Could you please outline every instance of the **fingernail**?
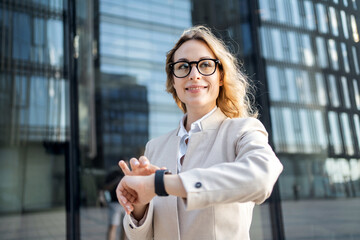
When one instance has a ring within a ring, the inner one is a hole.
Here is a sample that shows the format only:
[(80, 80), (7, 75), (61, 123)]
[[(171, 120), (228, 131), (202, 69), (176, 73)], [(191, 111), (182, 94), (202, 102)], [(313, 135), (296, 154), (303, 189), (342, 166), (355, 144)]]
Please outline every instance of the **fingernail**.
[(126, 199), (122, 196), (120, 196), (121, 201), (124, 203), (126, 203)]

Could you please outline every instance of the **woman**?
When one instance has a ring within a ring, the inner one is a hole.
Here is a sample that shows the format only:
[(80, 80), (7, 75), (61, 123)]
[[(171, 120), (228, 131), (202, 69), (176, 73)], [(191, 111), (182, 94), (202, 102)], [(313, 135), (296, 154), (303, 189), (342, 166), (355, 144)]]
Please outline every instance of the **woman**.
[[(130, 239), (248, 239), (254, 204), (260, 204), (270, 196), (273, 186), (282, 170), (282, 166), (269, 145), (266, 130), (256, 118), (256, 111), (251, 107), (248, 95), (249, 88), (246, 77), (239, 70), (236, 59), (229, 52), (223, 43), (212, 34), (209, 29), (199, 26), (185, 31), (172, 50), (168, 52), (166, 61), (167, 83), (167, 91), (172, 94), (176, 102), (185, 114), (177, 129), (148, 143), (143, 158), (131, 160), (132, 172), (122, 160), (119, 164), (126, 175), (119, 184), (117, 190), (118, 200), (128, 213), (124, 219), (125, 232)], [(158, 166), (166, 166), (167, 170), (159, 170)], [(167, 174), (169, 169), (173, 174)]]

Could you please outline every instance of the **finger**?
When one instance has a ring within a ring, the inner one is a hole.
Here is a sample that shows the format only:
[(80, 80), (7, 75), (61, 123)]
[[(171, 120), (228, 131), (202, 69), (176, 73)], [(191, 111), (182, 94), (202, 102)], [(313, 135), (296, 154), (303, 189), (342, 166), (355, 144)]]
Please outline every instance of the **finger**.
[(150, 162), (145, 156), (141, 156), (139, 159), (140, 165), (142, 167), (146, 167), (151, 164), (150, 163)]
[(130, 193), (127, 190), (124, 186), (126, 187), (126, 183), (124, 182), (120, 182), (116, 190), (116, 196), (117, 194), (118, 201), (122, 207), (123, 207), (127, 214), (130, 214), (133, 210), (134, 209), (131, 202), (128, 201), (128, 198), (132, 200), (130, 201), (135, 201), (136, 198)]
[(139, 166), (140, 165), (139, 161), (135, 158), (131, 158), (130, 161), (130, 163), (132, 171), (136, 170)]
[(120, 182), (116, 190), (116, 193), (118, 201), (122, 207), (123, 207), (127, 214), (131, 214), (129, 213), (131, 212), (128, 206), (128, 202), (126, 198), (123, 195), (122, 189), (123, 190), (124, 190), (120, 184)]
[(126, 212), (128, 214), (129, 214), (133, 211), (133, 207), (131, 203), (130, 204), (124, 196), (120, 196), (119, 201), (122, 206)]
[(122, 170), (125, 175), (130, 175), (131, 173), (131, 172), (128, 166), (125, 162), (124, 160), (120, 160), (118, 164), (119, 166)]
[(127, 191), (123, 191), (122, 195), (126, 198), (128, 202), (133, 203), (135, 202), (137, 198), (137, 194), (135, 192), (135, 194), (131, 192)]

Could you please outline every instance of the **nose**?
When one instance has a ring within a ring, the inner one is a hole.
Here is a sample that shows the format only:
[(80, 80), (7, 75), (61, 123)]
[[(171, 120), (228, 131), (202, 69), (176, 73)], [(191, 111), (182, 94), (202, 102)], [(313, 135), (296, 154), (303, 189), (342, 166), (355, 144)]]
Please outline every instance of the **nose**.
[(194, 63), (190, 65), (190, 68), (189, 79), (193, 80), (196, 79), (200, 79), (200, 75), (201, 75), (198, 70), (196, 66), (196, 63)]

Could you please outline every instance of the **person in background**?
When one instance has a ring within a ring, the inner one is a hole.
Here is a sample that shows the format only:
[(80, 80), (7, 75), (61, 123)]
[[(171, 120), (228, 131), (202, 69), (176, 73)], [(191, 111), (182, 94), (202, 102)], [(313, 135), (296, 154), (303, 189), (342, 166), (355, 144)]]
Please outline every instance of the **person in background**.
[(117, 186), (117, 199), (127, 212), (124, 218), (125, 235), (130, 239), (179, 239), (183, 240), (198, 239), (238, 239), (245, 240), (250, 239), (249, 233), (254, 205), (263, 203), (270, 195), (283, 167), (268, 143), (268, 134), (262, 123), (256, 119), (257, 113), (251, 101), (250, 92), (251, 87), (247, 78), (239, 69), (238, 62), (226, 47), (224, 43), (213, 34), (210, 29), (203, 26), (196, 26), (185, 31), (172, 49), (167, 53), (166, 66), (167, 79), (166, 84), (167, 91), (172, 95), (184, 115), (176, 129), (147, 143), (144, 157), (130, 159), (131, 171), (123, 160), (118, 163), (126, 175)]
[[(118, 203), (116, 193), (116, 188), (119, 182), (120, 182), (124, 175), (123, 171), (117, 167), (110, 170), (105, 179), (105, 183), (103, 188), (105, 191), (105, 198), (107, 199), (108, 213), (108, 219), (107, 240), (114, 240), (118, 239), (123, 240), (125, 234), (123, 229), (122, 220), (125, 214), (123, 207)], [(119, 226), (120, 226), (119, 237), (120, 238), (116, 238)]]

